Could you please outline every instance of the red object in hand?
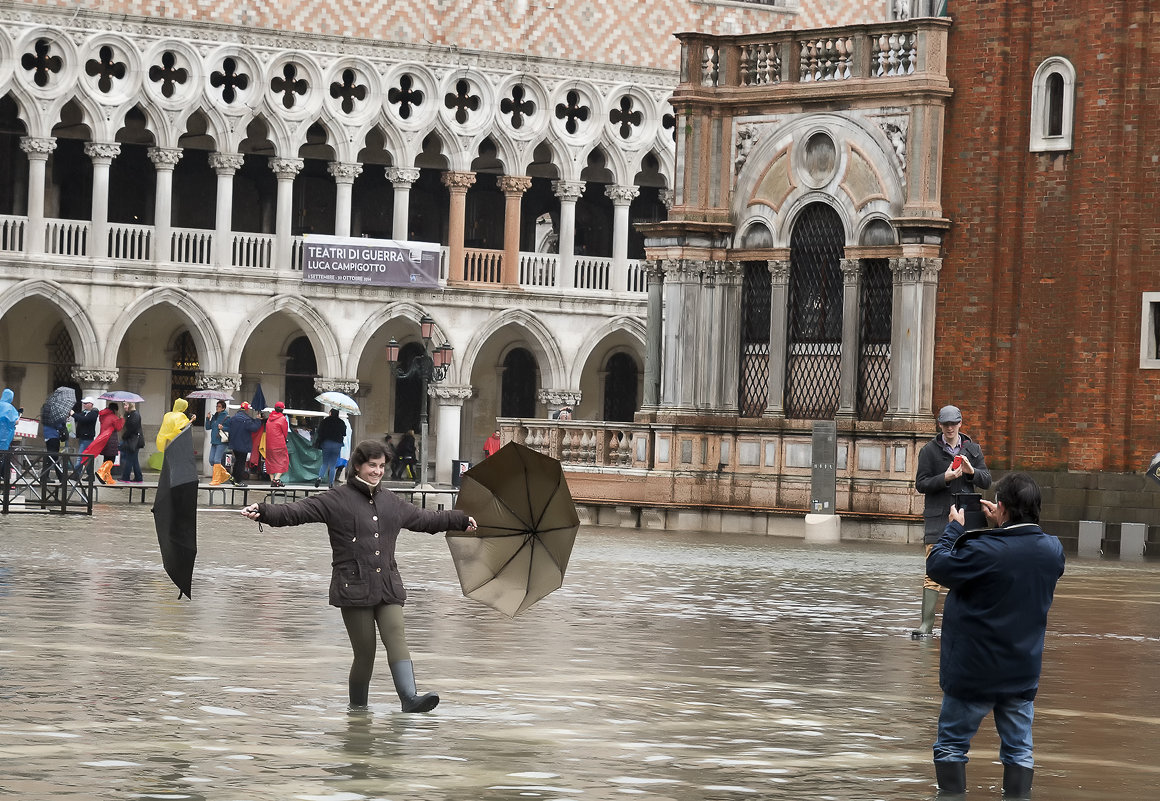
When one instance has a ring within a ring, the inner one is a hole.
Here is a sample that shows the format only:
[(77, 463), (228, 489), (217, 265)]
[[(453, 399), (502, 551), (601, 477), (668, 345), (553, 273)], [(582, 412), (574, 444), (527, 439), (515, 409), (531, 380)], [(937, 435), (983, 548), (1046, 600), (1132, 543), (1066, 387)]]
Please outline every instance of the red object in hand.
[(954, 471), (960, 468), (963, 460), (961, 456), (954, 456), (951, 467)]

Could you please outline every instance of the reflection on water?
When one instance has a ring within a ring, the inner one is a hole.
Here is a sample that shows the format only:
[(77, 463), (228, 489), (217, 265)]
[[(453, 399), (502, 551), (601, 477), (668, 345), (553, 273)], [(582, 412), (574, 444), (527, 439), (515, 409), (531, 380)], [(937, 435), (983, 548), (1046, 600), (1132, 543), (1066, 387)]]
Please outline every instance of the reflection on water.
[[(159, 564), (151, 517), (145, 508), (99, 507), (94, 519), (0, 518), (0, 794), (18, 798), (399, 800), (618, 799), (693, 801), (760, 798), (861, 801), (933, 798), (930, 746), (939, 700), (937, 642), (912, 643), (907, 634), (919, 615), (921, 555), (917, 547), (856, 544), (821, 548), (770, 538), (582, 529), (564, 587), (514, 622), (461, 597), (446, 547), (438, 536), (404, 535), (399, 560), (411, 591), (406, 620), (420, 691), (438, 690), (444, 702), (430, 715), (400, 715), (383, 655), (379, 658), (369, 712), (348, 713), (345, 698), (349, 648), (338, 612), (326, 605), (330, 558), (323, 527), (274, 530), (220, 515), (203, 518), (193, 601), (181, 601)], [(1160, 651), (1160, 567), (1071, 560), (1053, 610), (1036, 724), (1036, 798), (1060, 801), (1160, 798), (1160, 770), (1147, 755), (1160, 736), (1160, 701), (1152, 689)], [(968, 774), (971, 798), (998, 797), (997, 737), (984, 724)]]

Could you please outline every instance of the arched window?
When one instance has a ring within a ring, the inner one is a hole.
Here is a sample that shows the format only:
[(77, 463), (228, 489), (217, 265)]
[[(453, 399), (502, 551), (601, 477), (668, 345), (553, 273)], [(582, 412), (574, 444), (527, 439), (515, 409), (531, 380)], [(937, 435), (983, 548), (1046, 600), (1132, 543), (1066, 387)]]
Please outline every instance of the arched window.
[[(198, 353), (191, 333), (186, 329), (174, 340), (171, 368), (171, 385), (169, 405), (164, 411), (168, 412), (172, 407), (173, 402), (180, 398), (185, 398), (197, 388), (198, 371), (200, 367)], [(204, 409), (204, 401), (195, 401), (190, 404), (189, 412), (198, 414), (200, 420)]]
[(1035, 74), (1032, 90), (1030, 152), (1052, 152), (1073, 150), (1073, 135), (1076, 74), (1073, 65), (1065, 58), (1054, 56), (1042, 62)]
[(788, 303), (789, 307), (785, 394), (786, 417), (808, 419), (832, 419), (838, 409), (842, 332), (843, 283), (840, 264), (844, 251), (845, 237), (844, 226), (837, 212), (826, 203), (816, 202), (806, 207), (795, 222), (791, 236), (791, 262)]
[(523, 348), (515, 348), (506, 355), (503, 364), (500, 417), (534, 418), (536, 406), (536, 377), (537, 367), (535, 359), (529, 351)]
[(289, 409), (314, 409), (319, 407), (314, 400), (317, 393), (314, 387), (314, 380), (318, 375), (315, 353), (308, 337), (304, 335), (293, 340), (287, 349), (285, 392), (285, 398), (281, 399)]
[(49, 357), (52, 367), (52, 384), (48, 392), (62, 386), (71, 387), (77, 392), (78, 402), (80, 397), (80, 387), (72, 375), (73, 369), (77, 366), (73, 341), (66, 327), (61, 323), (56, 329), (49, 341)]
[(620, 352), (612, 355), (607, 361), (604, 391), (604, 419), (608, 421), (632, 422), (637, 408), (638, 369), (635, 360), (627, 353)]

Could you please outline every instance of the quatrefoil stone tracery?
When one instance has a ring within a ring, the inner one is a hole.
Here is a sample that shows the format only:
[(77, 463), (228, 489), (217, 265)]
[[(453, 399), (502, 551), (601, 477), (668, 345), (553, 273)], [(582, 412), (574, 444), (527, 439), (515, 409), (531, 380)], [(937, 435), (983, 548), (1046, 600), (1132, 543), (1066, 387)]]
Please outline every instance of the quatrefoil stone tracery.
[(410, 118), (414, 110), (424, 102), (424, 93), (414, 86), (415, 82), (412, 76), (408, 74), (400, 76), (399, 86), (389, 90), (387, 98), (389, 103), (398, 106), (398, 113), (400, 118), (406, 120)]
[(454, 119), (458, 124), (463, 125), (467, 123), (471, 112), (477, 111), (481, 105), (481, 98), (476, 94), (472, 94), (470, 83), (463, 78), (456, 82), (455, 92), (448, 92), (445, 97), (445, 105), (450, 110), (455, 109)]
[(298, 69), (296, 65), (289, 63), (283, 67), (282, 76), (276, 76), (271, 81), (271, 89), (274, 93), (282, 95), (281, 104), (287, 109), (293, 109), (298, 99), (295, 95), (304, 96), (308, 90), (308, 82), (302, 78), (298, 78)]

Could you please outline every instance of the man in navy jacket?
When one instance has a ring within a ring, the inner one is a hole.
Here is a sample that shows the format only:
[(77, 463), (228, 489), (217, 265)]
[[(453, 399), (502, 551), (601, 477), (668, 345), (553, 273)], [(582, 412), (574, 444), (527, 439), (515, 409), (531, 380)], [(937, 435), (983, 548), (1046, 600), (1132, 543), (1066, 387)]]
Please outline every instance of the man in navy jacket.
[(986, 714), (993, 711), (1004, 769), (1003, 789), (1005, 797), (1026, 797), (1030, 792), (1033, 774), (1032, 729), (1034, 699), (1038, 688), (1047, 619), (1057, 581), (1064, 572), (1065, 559), (1060, 541), (1038, 527), (1041, 499), (1040, 487), (1025, 472), (1006, 475), (996, 486), (996, 502), (982, 501), (991, 530), (964, 532), (964, 511), (952, 506), (948, 525), (926, 560), (927, 575), (950, 590), (945, 604), (940, 655), (940, 685), (944, 693), (933, 756), (940, 791), (951, 793), (965, 792), (965, 768), (970, 742)]

